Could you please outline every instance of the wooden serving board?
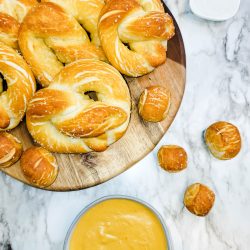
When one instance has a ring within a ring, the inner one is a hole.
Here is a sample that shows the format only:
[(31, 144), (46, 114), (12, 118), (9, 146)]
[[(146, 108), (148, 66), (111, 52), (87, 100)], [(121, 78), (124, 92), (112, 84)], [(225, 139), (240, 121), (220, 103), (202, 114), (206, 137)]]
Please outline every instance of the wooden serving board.
[[(99, 153), (94, 152), (85, 154), (55, 154), (59, 167), (59, 174), (55, 182), (46, 190), (61, 191), (66, 191), (83, 189), (89, 187), (102, 183), (120, 174), (132, 166), (151, 152), (166, 132), (173, 120), (179, 108), (184, 93), (186, 72), (185, 66), (185, 51), (180, 29), (175, 21), (176, 35), (169, 41), (168, 45), (167, 60), (165, 64), (157, 68), (154, 72), (139, 78), (133, 78), (125, 77), (130, 89), (132, 102), (131, 120), (127, 132), (120, 140), (109, 147), (106, 151)], [(139, 97), (145, 87), (152, 85), (161, 85), (167, 87), (171, 92), (171, 105), (168, 117), (163, 121), (159, 123), (153, 123), (145, 122), (139, 117), (137, 105)], [(34, 145), (33, 141), (26, 128), (25, 122), (22, 122), (18, 127), (10, 132), (21, 140), (25, 149)], [(22, 173), (18, 162), (9, 168), (1, 169), (2, 171), (16, 179), (30, 185), (25, 179)], [(165, 5), (167, 13), (171, 13), (170, 12)]]

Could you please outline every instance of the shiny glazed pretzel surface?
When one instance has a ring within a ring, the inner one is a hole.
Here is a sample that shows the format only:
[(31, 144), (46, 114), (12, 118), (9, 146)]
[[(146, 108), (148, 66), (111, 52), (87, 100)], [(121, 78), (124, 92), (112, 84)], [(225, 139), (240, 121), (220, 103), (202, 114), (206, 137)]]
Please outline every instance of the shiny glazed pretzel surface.
[(0, 41), (3, 42), (13, 48), (17, 48), (18, 46), (17, 37), (18, 39), (18, 30), (21, 22), (26, 15), (30, 8), (36, 4), (38, 2), (35, 0), (0, 0)]
[(101, 12), (99, 22), (99, 34), (102, 46), (108, 59), (114, 67), (115, 67), (121, 72), (129, 76), (140, 76), (150, 72), (159, 65), (165, 62), (166, 58), (167, 42), (174, 34), (174, 27), (172, 18), (168, 14), (164, 13), (164, 10), (160, 0), (107, 0), (105, 5)]
[[(94, 32), (92, 42), (90, 40), (87, 33), (83, 27), (86, 20), (82, 17), (88, 17), (88, 11), (82, 11), (85, 15), (77, 13), (74, 4), (78, 1), (54, 1), (59, 3), (60, 2), (62, 6), (49, 2), (44, 2), (37, 5), (30, 10), (22, 24), (19, 31), (19, 45), (22, 53), (27, 62), (29, 63), (37, 79), (44, 87), (48, 86), (50, 82), (54, 77), (64, 66), (64, 65), (77, 60), (89, 58), (94, 59), (105, 60), (106, 58), (102, 50), (98, 45), (98, 41)], [(86, 27), (88, 27), (90, 33), (95, 25), (96, 20), (89, 17), (88, 22), (86, 22)], [(86, 1), (86, 9), (94, 2), (99, 3), (99, 0)], [(100, 3), (96, 9), (103, 7)]]
[[(0, 42), (0, 71), (3, 77), (0, 77), (0, 131), (5, 130), (9, 130), (17, 126), (20, 122), (24, 115), (26, 111), (27, 105), (29, 101), (33, 95), (36, 87), (35, 82), (33, 75), (30, 69), (24, 60), (15, 50), (4, 44)], [(4, 81), (6, 81), (6, 85), (4, 88)]]
[[(88, 59), (79, 60), (68, 65), (54, 78), (49, 87), (38, 91), (30, 102), (27, 112), (26, 118), (28, 130), (36, 141), (44, 147), (52, 152), (65, 153), (85, 153), (91, 151), (103, 151), (111, 144), (119, 139), (125, 132), (129, 123), (130, 111), (130, 95), (126, 83), (118, 71), (111, 66), (98, 60)], [(90, 97), (94, 92), (96, 96), (91, 98)]]
[(100, 46), (100, 42), (97, 28), (98, 20), (102, 7), (103, 9), (104, 3), (105, 5), (104, 0), (43, 0), (40, 2), (51, 2), (61, 6), (65, 11), (71, 15), (73, 15), (76, 20), (84, 27), (84, 29), (88, 31), (90, 35), (91, 41), (94, 45)]

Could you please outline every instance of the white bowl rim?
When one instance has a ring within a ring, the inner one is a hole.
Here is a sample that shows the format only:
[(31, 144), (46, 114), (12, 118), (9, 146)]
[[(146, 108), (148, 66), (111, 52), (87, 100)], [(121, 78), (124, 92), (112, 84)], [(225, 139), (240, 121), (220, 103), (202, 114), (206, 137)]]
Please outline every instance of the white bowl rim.
[(241, 0), (237, 0), (237, 8), (235, 8), (234, 12), (230, 13), (230, 15), (226, 15), (219, 17), (214, 18), (216, 17), (214, 17), (202, 14), (200, 14), (200, 13), (196, 11), (194, 0), (190, 0), (189, 2), (190, 8), (193, 13), (200, 18), (205, 19), (209, 21), (220, 22), (225, 21), (232, 18), (236, 15), (239, 10), (241, 2)]
[(63, 250), (68, 250), (69, 248), (69, 240), (75, 226), (79, 220), (89, 209), (102, 202), (107, 200), (118, 199), (125, 199), (129, 200), (134, 201), (147, 207), (150, 211), (154, 213), (159, 220), (163, 228), (166, 237), (168, 250), (173, 250), (172, 240), (168, 229), (160, 213), (153, 207), (148, 203), (136, 197), (129, 196), (125, 195), (109, 195), (102, 197), (92, 202), (81, 210), (75, 218), (72, 223), (67, 232), (64, 242), (63, 246)]

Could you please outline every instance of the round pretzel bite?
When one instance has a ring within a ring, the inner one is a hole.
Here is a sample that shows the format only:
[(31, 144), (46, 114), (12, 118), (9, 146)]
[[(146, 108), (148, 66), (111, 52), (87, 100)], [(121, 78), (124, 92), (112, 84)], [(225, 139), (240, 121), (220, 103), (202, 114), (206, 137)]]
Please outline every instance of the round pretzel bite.
[(139, 113), (141, 116), (145, 121), (154, 122), (159, 122), (165, 119), (168, 113), (170, 106), (171, 100), (170, 96), (170, 92), (165, 88), (160, 86), (152, 86), (147, 88), (143, 91), (143, 92), (140, 97), (138, 106), (139, 110)]
[(239, 152), (241, 148), (241, 138), (240, 133), (237, 127), (230, 123), (221, 121), (213, 124), (209, 126), (206, 130), (204, 135), (205, 139), (205, 141), (211, 153), (217, 158), (221, 160), (226, 160), (234, 158)]
[(47, 88), (39, 90), (29, 104), (26, 116), (26, 123), (29, 131), (35, 141), (45, 148), (52, 152), (65, 153), (86, 153), (92, 151), (103, 151), (111, 144), (121, 138), (126, 131), (129, 122), (130, 114), (130, 94), (126, 82), (117, 70), (108, 64), (98, 60), (88, 59), (84, 59), (72, 63), (63, 68)]
[(1, 0), (0, 3), (0, 41), (13, 48), (16, 49), (18, 48), (18, 32), (20, 25), (30, 8), (36, 4), (37, 4), (37, 0)]
[(0, 71), (3, 77), (3, 79), (0, 75), (0, 131), (9, 130), (15, 128), (20, 122), (24, 116), (26, 111), (29, 100), (31, 99), (36, 89), (36, 85), (34, 77), (30, 69), (24, 60), (15, 50), (4, 44), (0, 42)]
[[(50, 2), (42, 2), (33, 7), (29, 12), (21, 25), (19, 32), (19, 46), (24, 57), (30, 66), (36, 77), (43, 87), (48, 86), (54, 77), (63, 69), (65, 65), (80, 59), (92, 59), (107, 60), (102, 50), (98, 44), (98, 38), (96, 34), (97, 21), (97, 17), (88, 16), (89, 12), (92, 8), (93, 2), (99, 2), (98, 0), (82, 1), (69, 1), (65, 0), (64, 2), (60, 1), (57, 1), (60, 5)], [(98, 15), (102, 5), (98, 4), (95, 15)], [(86, 31), (92, 32), (91, 36), (94, 39), (90, 40)], [(79, 7), (84, 6), (84, 9), (78, 9), (78, 3)]]
[(25, 177), (31, 184), (42, 188), (50, 186), (55, 180), (58, 174), (58, 168), (55, 157), (48, 151), (46, 149), (39, 147), (33, 147), (28, 149), (23, 153), (20, 164), (21, 168), (21, 169)]
[(146, 1), (142, 0), (108, 0), (103, 8), (100, 15), (99, 22), (99, 35), (103, 49), (108, 59), (114, 67), (118, 69), (122, 73), (129, 76), (137, 77), (148, 73), (154, 70), (154, 68), (164, 63), (166, 59), (167, 41), (174, 35), (175, 30), (172, 18), (168, 14), (164, 13), (164, 9), (160, 0), (150, 0)]
[(23, 151), (21, 142), (15, 137), (12, 135), (6, 132), (0, 132), (0, 168), (4, 168), (9, 167), (18, 161), (21, 156), (22, 152)]
[(185, 150), (181, 147), (174, 145), (165, 145), (167, 146), (162, 146), (158, 152), (158, 157), (159, 165), (165, 170), (169, 172), (174, 172), (172, 173), (178, 172), (185, 169), (187, 166), (187, 154)]
[(215, 199), (215, 195), (213, 191), (208, 187), (204, 185), (199, 183), (195, 183), (195, 184), (190, 185), (186, 190), (184, 197), (184, 204), (189, 211), (194, 214), (198, 216), (203, 216), (207, 215), (213, 206)]

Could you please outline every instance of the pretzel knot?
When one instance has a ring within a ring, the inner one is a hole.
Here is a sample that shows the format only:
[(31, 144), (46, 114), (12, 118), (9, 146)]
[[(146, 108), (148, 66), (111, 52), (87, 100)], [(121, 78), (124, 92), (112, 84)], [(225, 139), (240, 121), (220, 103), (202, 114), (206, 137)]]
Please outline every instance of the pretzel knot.
[(62, 7), (65, 11), (71, 15), (73, 15), (76, 20), (89, 32), (91, 38), (91, 42), (97, 46), (100, 46), (100, 42), (97, 28), (99, 15), (104, 5), (104, 0), (41, 0), (41, 2), (51, 2), (56, 4)]
[[(23, 55), (26, 60), (30, 65), (37, 79), (44, 87), (48, 86), (50, 82), (54, 77), (64, 66), (64, 65), (80, 59), (94, 59), (107, 60), (101, 48), (96, 43), (98, 42), (93, 38), (91, 43), (87, 33), (81, 24), (85, 27), (89, 27), (91, 31), (94, 25), (84, 24), (84, 20), (85, 20), (89, 12), (81, 11), (85, 14), (78, 15), (74, 12), (75, 8), (68, 9), (69, 1), (65, 1), (63, 7), (53, 3), (47, 2), (40, 3), (31, 9), (24, 20), (19, 31), (19, 45)], [(85, 8), (86, 8), (94, 2), (99, 2), (99, 0), (93, 0), (91, 1), (86, 1)], [(95, 22), (93, 18), (93, 21), (89, 16), (89, 22)], [(98, 5), (99, 10), (103, 5)], [(82, 15), (86, 15), (83, 20)], [(92, 37), (97, 37), (93, 33)], [(75, 15), (77, 19), (74, 18)]]
[(118, 71), (111, 66), (98, 60), (88, 59), (84, 59), (72, 63), (68, 65), (54, 78), (49, 87), (38, 91), (30, 102), (28, 108), (26, 117), (28, 130), (36, 141), (44, 147), (52, 152), (65, 153), (84, 153), (92, 151), (103, 151), (111, 144), (118, 140), (125, 132), (129, 123), (130, 113), (130, 95), (126, 83)]
[(172, 18), (168, 14), (164, 13), (164, 10), (160, 0), (109, 0), (101, 12), (99, 23), (99, 34), (103, 48), (109, 61), (115, 67), (121, 72), (129, 76), (140, 76), (152, 71), (157, 66), (165, 62), (166, 58), (167, 41), (174, 35), (174, 26)]
[(26, 63), (23, 59), (15, 50), (4, 44), (0, 42), (0, 73), (2, 74), (3, 78), (0, 75), (0, 131), (5, 130), (9, 130), (17, 126), (20, 122), (24, 115), (26, 111), (27, 105), (29, 101), (32, 97), (36, 89), (35, 80), (31, 71)]
[(18, 32), (20, 25), (23, 19), (26, 15), (30, 8), (36, 4), (37, 4), (37, 0), (1, 0), (0, 3), (0, 41), (15, 49), (18, 48), (18, 44), (17, 40), (18, 36)]

